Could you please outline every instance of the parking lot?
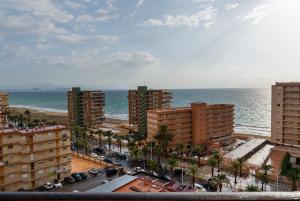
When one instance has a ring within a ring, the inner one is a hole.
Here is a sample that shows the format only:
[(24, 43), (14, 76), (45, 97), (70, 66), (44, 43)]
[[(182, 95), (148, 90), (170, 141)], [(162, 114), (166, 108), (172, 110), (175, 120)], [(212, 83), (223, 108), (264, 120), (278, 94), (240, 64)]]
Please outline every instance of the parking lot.
[(73, 155), (72, 157), (72, 161), (71, 166), (72, 168), (72, 172), (85, 172), (92, 168), (104, 168), (104, 165), (102, 165), (98, 163), (83, 159)]

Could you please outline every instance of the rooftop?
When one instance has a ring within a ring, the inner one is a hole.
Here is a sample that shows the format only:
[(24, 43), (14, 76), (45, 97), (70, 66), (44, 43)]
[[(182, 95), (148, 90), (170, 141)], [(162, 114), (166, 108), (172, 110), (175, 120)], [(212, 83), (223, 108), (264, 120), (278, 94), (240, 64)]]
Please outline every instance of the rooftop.
[(26, 134), (33, 133), (46, 132), (56, 130), (60, 130), (67, 129), (67, 127), (59, 125), (55, 126), (39, 127), (29, 129), (23, 128), (25, 129), (12, 128), (8, 128), (0, 129), (0, 134), (13, 133), (17, 133)]

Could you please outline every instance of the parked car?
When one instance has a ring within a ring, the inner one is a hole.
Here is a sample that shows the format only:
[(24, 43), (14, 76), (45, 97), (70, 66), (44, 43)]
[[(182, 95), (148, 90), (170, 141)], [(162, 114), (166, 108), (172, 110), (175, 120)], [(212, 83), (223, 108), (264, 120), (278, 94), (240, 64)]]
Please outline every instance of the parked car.
[(105, 158), (105, 156), (98, 156), (97, 159), (102, 160), (106, 159)]
[(101, 182), (100, 185), (102, 185), (109, 182), (108, 180), (105, 180)]
[(200, 184), (196, 183), (194, 184), (195, 188), (197, 188), (198, 191), (202, 192), (206, 192), (206, 189)]
[(162, 175), (161, 177), (163, 180), (170, 181), (172, 180), (170, 176), (166, 175)]
[(137, 172), (145, 172), (145, 170), (140, 167), (135, 167), (133, 170)]
[(119, 161), (114, 161), (113, 164), (118, 166), (122, 166), (121, 162)]
[(55, 188), (59, 188), (63, 187), (63, 186), (60, 180), (56, 179), (53, 181), (53, 184)]
[(35, 187), (34, 191), (41, 192), (42, 192), (46, 191), (44, 187), (42, 186), (40, 186), (36, 188)]
[(98, 175), (99, 171), (98, 169), (94, 168), (93, 168), (89, 170), (88, 173), (93, 176), (94, 176)]
[(108, 157), (105, 157), (104, 161), (108, 163), (113, 163), (112, 158)]
[(64, 178), (64, 182), (65, 182), (70, 184), (75, 183), (75, 179), (73, 177), (69, 176)]
[(82, 180), (82, 179), (81, 175), (78, 173), (75, 172), (70, 175), (76, 180), (74, 181), (78, 182)]
[(106, 169), (106, 174), (109, 175), (113, 175), (117, 173), (117, 170), (113, 168), (108, 168), (110, 169)]
[(80, 172), (81, 173), (77, 173), (81, 176), (82, 180), (84, 180), (88, 179), (88, 175), (86, 173)]
[(104, 154), (105, 152), (103, 148), (99, 147), (98, 147), (94, 149), (93, 148), (93, 152), (97, 153), (98, 154)]
[(153, 175), (153, 176), (158, 177), (160, 175), (154, 171), (148, 171), (148, 174)]
[(91, 153), (90, 156), (94, 158), (97, 158), (99, 156), (95, 153)]
[(126, 174), (129, 175), (133, 175), (133, 172), (129, 171), (127, 171)]
[(126, 160), (127, 159), (127, 155), (125, 154), (120, 154), (120, 158), (123, 160)]
[(54, 187), (53, 183), (49, 182), (48, 182), (44, 184), (43, 187), (45, 190), (50, 190), (54, 188)]

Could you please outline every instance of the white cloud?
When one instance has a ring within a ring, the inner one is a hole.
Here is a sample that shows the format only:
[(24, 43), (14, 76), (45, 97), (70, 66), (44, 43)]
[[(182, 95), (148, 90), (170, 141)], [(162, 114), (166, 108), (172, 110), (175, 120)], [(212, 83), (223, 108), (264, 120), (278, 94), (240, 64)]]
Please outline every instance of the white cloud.
[(194, 0), (194, 2), (214, 2), (214, 0)]
[(225, 7), (226, 10), (229, 10), (237, 8), (239, 5), (239, 3), (235, 3), (231, 4), (226, 4)]
[(73, 19), (73, 15), (70, 14), (62, 10), (51, 1), (49, 0), (40, 0), (36, 1), (28, 0), (12, 0), (8, 2), (8, 5), (10, 5), (10, 8), (14, 9), (17, 11), (29, 14), (32, 16), (39, 18), (45, 18), (51, 20), (53, 20), (59, 22), (67, 22)]
[(179, 15), (175, 16), (169, 15), (165, 15), (163, 20), (157, 19), (149, 19), (144, 21), (142, 25), (163, 26), (165, 26), (171, 28), (185, 27), (192, 28), (198, 27), (201, 25), (206, 28), (208, 28), (215, 23), (215, 19), (217, 14), (217, 8), (213, 8), (212, 6), (207, 6), (202, 10), (194, 14), (189, 16), (187, 15)]
[(268, 4), (264, 4), (259, 6), (258, 6), (254, 8), (253, 9), (252, 11), (243, 17), (239, 17), (238, 19), (240, 19), (242, 21), (250, 21), (250, 23), (254, 24), (258, 24), (262, 22), (265, 17), (271, 12), (271, 6)]
[(78, 9), (84, 7), (82, 4), (75, 2), (71, 1), (67, 1), (65, 2), (68, 7), (72, 9)]
[(99, 35), (87, 36), (71, 33), (67, 34), (62, 34), (57, 36), (58, 39), (63, 42), (68, 43), (77, 43), (91, 41), (95, 42), (99, 41), (110, 42), (116, 42), (120, 39), (116, 36), (104, 35)]
[(136, 3), (136, 7), (140, 7), (143, 6), (144, 2), (144, 0), (138, 0), (137, 5)]

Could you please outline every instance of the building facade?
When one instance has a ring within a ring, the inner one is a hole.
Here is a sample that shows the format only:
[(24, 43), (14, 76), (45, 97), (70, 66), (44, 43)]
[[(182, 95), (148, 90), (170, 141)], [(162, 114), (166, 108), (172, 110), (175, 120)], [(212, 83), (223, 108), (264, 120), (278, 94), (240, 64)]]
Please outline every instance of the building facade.
[(205, 103), (192, 103), (191, 107), (175, 108), (149, 110), (147, 114), (148, 124), (148, 136), (151, 141), (158, 132), (161, 126), (163, 125), (167, 126), (168, 132), (170, 132), (173, 136), (172, 142), (170, 143), (170, 147), (174, 147), (178, 144), (193, 145), (202, 144), (208, 141), (218, 142), (222, 145), (228, 144), (232, 141), (232, 137), (234, 130), (234, 105), (216, 104), (218, 105), (208, 105)]
[(104, 118), (105, 96), (104, 92), (100, 91), (83, 91), (82, 92), (80, 88), (72, 88), (72, 91), (68, 91), (68, 110), (69, 124), (70, 126), (75, 125), (81, 126), (84, 127), (96, 127), (101, 126), (105, 118)]
[(6, 126), (7, 124), (7, 113), (9, 108), (8, 107), (8, 94), (3, 92), (0, 92), (0, 128), (2, 128)]
[(0, 191), (16, 191), (20, 189), (33, 189), (55, 179), (62, 179), (71, 174), (71, 165), (70, 132), (66, 127), (60, 126), (54, 126), (50, 127), (44, 127), (40, 128), (23, 130), (13, 129), (4, 129), (0, 130)]
[(137, 90), (129, 90), (128, 93), (128, 102), (129, 120), (129, 124), (134, 125), (137, 127), (139, 133), (144, 135), (145, 137), (147, 134), (147, 111), (149, 110), (167, 108), (171, 107), (172, 101), (172, 92), (169, 90), (149, 90), (148, 91), (147, 86), (138, 86)]
[(272, 124), (271, 129), (271, 139), (274, 144), (281, 145), (295, 146), (296, 147), (300, 146), (300, 82), (292, 82), (288, 83), (277, 83), (272, 86), (272, 105), (271, 120)]

